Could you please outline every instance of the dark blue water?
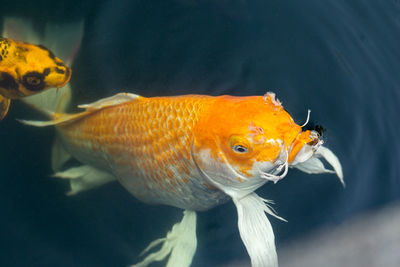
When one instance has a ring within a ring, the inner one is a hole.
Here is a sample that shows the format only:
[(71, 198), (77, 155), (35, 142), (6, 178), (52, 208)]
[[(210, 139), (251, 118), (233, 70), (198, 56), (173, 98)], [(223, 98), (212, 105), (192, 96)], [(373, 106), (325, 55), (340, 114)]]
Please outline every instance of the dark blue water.
[[(271, 218), (279, 248), (286, 242), (327, 224), (340, 224), (358, 214), (382, 207), (400, 198), (400, 129), (399, 125), (400, 99), (400, 1), (271, 1), (198, 1), (194, 0), (158, 1), (28, 1), (15, 4), (6, 1), (1, 7), (0, 19), (7, 15), (21, 16), (34, 19), (35, 26), (40, 29), (46, 21), (67, 22), (85, 18), (86, 26), (82, 48), (73, 66), (74, 103), (85, 103), (122, 91), (128, 91), (146, 96), (184, 94), (188, 93), (250, 95), (274, 91), (299, 124), (305, 120), (308, 107), (312, 110), (311, 121), (326, 128), (326, 146), (332, 149), (342, 162), (347, 187), (343, 189), (334, 175), (307, 175), (292, 169), (286, 178), (275, 185), (268, 184), (258, 191), (261, 196), (275, 200), (278, 213), (290, 222), (284, 223)], [(152, 240), (163, 236), (181, 217), (181, 211), (170, 207), (145, 205), (134, 199), (119, 184), (113, 184), (73, 197), (66, 197), (67, 183), (51, 178), (49, 161), (53, 132), (49, 129), (33, 129), (20, 124), (14, 120), (33, 112), (20, 104), (14, 104), (7, 119), (0, 123), (0, 213), (0, 266), (124, 266), (138, 261), (137, 255)], [(249, 258), (238, 234), (236, 211), (232, 202), (198, 215), (198, 248), (192, 266), (215, 266)]]

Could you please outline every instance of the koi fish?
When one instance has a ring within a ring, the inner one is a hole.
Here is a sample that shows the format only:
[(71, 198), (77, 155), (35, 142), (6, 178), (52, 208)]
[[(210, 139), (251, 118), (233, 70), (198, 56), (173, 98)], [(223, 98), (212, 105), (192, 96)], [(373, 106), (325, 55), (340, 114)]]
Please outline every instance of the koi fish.
[(0, 37), (0, 121), (4, 118), (8, 112), (11, 100), (33, 95), (41, 92), (50, 88), (59, 88), (65, 86), (69, 81), (71, 77), (71, 69), (59, 58), (54, 55), (54, 53), (42, 45), (36, 45), (8, 38)]
[[(72, 156), (83, 165), (56, 172), (54, 176), (70, 180), (70, 195), (107, 183), (116, 179), (136, 198), (146, 203), (169, 205), (185, 210), (182, 221), (174, 225), (166, 237), (153, 241), (142, 253), (146, 254), (156, 246), (161, 245), (159, 250), (149, 254), (134, 267), (146, 266), (152, 262), (168, 258), (167, 266), (189, 266), (196, 251), (196, 212), (208, 210), (232, 199), (237, 208), (239, 232), (249, 255), (253, 267), (278, 266), (273, 230), (265, 213), (277, 217), (269, 206), (271, 202), (258, 196), (254, 191), (265, 184), (275, 183), (284, 178), (291, 166), (307, 173), (336, 173), (343, 184), (343, 175), (339, 160), (323, 143), (320, 133), (314, 130), (302, 130), (302, 126), (296, 124), (272, 92), (262, 96), (235, 97), (226, 95), (222, 96), (188, 95), (165, 97), (145, 97), (128, 93), (121, 93), (92, 103), (78, 106), (85, 110), (77, 114), (43, 111), (51, 117), (51, 121), (21, 121), (26, 124), (39, 127), (55, 126), (58, 138), (58, 148), (53, 149), (53, 168), (60, 169)], [(334, 169), (326, 169), (320, 158), (325, 159)]]

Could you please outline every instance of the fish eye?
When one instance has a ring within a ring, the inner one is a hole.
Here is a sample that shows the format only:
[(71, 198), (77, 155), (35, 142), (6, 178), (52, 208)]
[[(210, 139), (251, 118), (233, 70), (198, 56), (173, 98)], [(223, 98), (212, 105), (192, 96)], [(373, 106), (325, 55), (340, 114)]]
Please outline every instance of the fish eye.
[(233, 153), (240, 157), (246, 156), (250, 156), (251, 155), (253, 150), (252, 149), (251, 145), (246, 137), (245, 137), (238, 135), (232, 135), (229, 140), (229, 147)]
[(40, 84), (41, 80), (39, 78), (35, 77), (27, 77), (26, 81), (27, 81), (28, 84), (32, 85), (36, 85)]
[(46, 76), (42, 73), (37, 72), (33, 71), (34, 72), (29, 72), (24, 75), (22, 79), (22, 82), (26, 89), (30, 90), (31, 91), (40, 91), (44, 89), (46, 85), (44, 81), (44, 76)]
[(248, 152), (248, 148), (240, 144), (236, 144), (238, 145), (234, 145), (232, 148), (234, 152), (239, 153), (246, 153)]

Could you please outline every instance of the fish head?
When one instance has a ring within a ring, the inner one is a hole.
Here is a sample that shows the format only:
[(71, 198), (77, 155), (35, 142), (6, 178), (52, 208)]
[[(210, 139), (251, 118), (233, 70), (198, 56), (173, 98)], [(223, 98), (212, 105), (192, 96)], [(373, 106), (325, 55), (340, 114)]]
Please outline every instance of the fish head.
[(35, 45), (7, 38), (0, 38), (0, 93), (6, 97), (13, 99), (21, 97), (33, 95), (50, 88), (58, 88), (62, 87), (68, 83), (71, 77), (71, 70), (61, 59), (57, 57), (48, 49), (41, 45)]
[(301, 128), (284, 109), (273, 93), (268, 93), (264, 96), (237, 97), (227, 96), (217, 97), (215, 102), (206, 113), (208, 114), (201, 118), (195, 130), (193, 149), (193, 157), (202, 175), (214, 186), (222, 190), (229, 195), (237, 197), (243, 196), (255, 190), (268, 181), (276, 182), (285, 176), (290, 164), (302, 162), (312, 157), (321, 142), (320, 137), (315, 131), (306, 131), (302, 132)]

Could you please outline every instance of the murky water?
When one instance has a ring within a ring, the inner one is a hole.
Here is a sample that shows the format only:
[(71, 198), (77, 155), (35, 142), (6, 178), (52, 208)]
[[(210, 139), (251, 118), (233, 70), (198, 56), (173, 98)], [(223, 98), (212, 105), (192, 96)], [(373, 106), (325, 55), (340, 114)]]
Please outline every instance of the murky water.
[[(286, 223), (271, 219), (276, 235), (278, 248), (286, 242), (326, 224), (339, 224), (357, 214), (382, 207), (386, 204), (400, 198), (400, 152), (398, 115), (400, 111), (400, 1), (393, 1), (168, 1), (73, 1), (10, 3), (0, 11), (0, 18), (9, 15), (33, 18), (38, 29), (47, 21), (66, 22), (85, 17), (86, 27), (82, 48), (73, 66), (72, 83), (75, 103), (85, 103), (122, 91), (128, 91), (146, 96), (184, 94), (188, 93), (250, 95), (274, 91), (298, 123), (305, 121), (308, 107), (312, 110), (311, 122), (322, 124), (326, 129), (325, 142), (341, 159), (347, 186), (344, 190), (334, 175), (306, 175), (295, 170), (276, 185), (269, 184), (257, 191), (262, 197), (275, 200), (277, 213), (290, 221)], [(22, 126), (15, 119), (33, 115), (31, 110), (19, 104), (13, 106), (5, 121), (0, 123), (1, 150), (0, 209), (2, 213), (0, 224), (2, 235), (1, 266), (124, 266), (137, 261), (137, 255), (151, 240), (163, 236), (181, 216), (181, 211), (170, 207), (145, 205), (134, 199), (119, 184), (113, 184), (73, 197), (66, 197), (67, 183), (51, 178), (49, 159), (53, 131)], [(198, 247), (193, 266), (217, 266), (248, 258), (237, 229), (235, 207), (230, 203), (198, 215)]]

